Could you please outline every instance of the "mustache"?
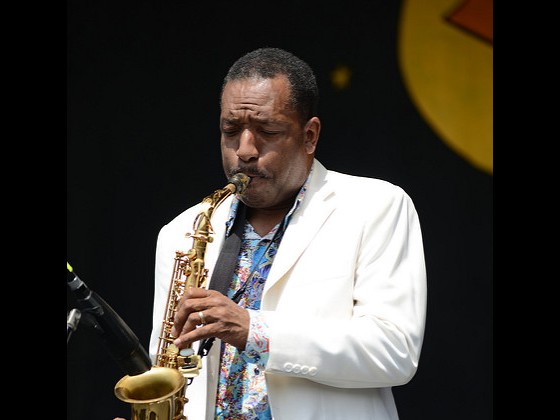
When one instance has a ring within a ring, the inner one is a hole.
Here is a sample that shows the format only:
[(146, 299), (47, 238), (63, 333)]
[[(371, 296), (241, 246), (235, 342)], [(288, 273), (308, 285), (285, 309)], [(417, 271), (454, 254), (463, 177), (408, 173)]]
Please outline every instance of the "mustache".
[(233, 168), (228, 171), (228, 177), (232, 177), (234, 175), (238, 173), (243, 173), (249, 177), (253, 177), (270, 178), (270, 176), (267, 171), (260, 170), (254, 167), (248, 166), (240, 166)]

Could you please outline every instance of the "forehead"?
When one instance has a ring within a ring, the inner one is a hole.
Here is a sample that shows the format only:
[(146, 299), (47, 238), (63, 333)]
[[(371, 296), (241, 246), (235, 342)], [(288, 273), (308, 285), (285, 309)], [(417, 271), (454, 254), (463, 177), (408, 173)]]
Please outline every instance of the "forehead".
[(290, 94), (289, 82), (285, 76), (277, 76), (274, 78), (248, 78), (229, 81), (225, 86), (222, 95), (222, 108), (245, 109), (251, 109), (261, 107), (286, 108), (289, 102)]

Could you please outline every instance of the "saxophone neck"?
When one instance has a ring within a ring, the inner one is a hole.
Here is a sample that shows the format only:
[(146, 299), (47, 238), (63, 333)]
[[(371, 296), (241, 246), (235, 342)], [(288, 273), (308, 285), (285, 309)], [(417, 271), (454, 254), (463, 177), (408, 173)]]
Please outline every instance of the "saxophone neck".
[(241, 194), (245, 191), (249, 184), (250, 178), (246, 175), (242, 173), (238, 173), (228, 179), (228, 183), (221, 189), (216, 190), (211, 194), (204, 198), (201, 203), (201, 207), (199, 213), (193, 223), (194, 234), (188, 234), (188, 236), (192, 236), (195, 240), (198, 238), (202, 241), (207, 242), (211, 242), (211, 238), (209, 235), (213, 233), (213, 230), (211, 224), (211, 220), (214, 210), (220, 206), (231, 194)]
[(245, 191), (251, 179), (246, 175), (242, 173), (238, 173), (231, 177), (223, 188), (215, 191), (203, 199), (202, 204), (207, 204), (207, 209), (202, 211), (206, 213), (209, 220), (213, 211), (219, 206), (231, 195), (236, 193), (241, 194)]

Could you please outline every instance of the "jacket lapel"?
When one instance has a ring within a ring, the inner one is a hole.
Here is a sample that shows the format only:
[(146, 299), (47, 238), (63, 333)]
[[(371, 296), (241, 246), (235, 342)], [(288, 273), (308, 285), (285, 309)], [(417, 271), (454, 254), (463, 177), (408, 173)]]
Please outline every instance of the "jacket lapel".
[(263, 291), (263, 297), (271, 290), (290, 269), (312, 240), (325, 221), (334, 209), (334, 200), (329, 200), (332, 194), (331, 188), (327, 186), (326, 179), (327, 169), (315, 160), (311, 181), (301, 206), (294, 214), (285, 232), (277, 254), (274, 260)]

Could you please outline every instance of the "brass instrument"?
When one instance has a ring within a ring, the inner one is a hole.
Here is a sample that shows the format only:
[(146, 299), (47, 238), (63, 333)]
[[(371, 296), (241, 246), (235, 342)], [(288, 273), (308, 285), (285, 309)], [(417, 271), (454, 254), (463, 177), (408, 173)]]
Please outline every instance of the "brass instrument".
[(201, 203), (201, 210), (193, 222), (194, 233), (187, 233), (186, 237), (193, 237), (193, 246), (188, 252), (176, 251), (174, 267), (154, 366), (148, 371), (139, 375), (123, 377), (115, 386), (114, 392), (118, 399), (132, 404), (132, 413), (131, 420), (183, 420), (187, 418), (183, 415), (184, 404), (188, 401), (185, 392), (190, 380), (198, 375), (202, 365), (201, 356), (195, 353), (191, 346), (180, 351), (173, 343), (174, 339), (171, 332), (178, 303), (187, 287), (206, 287), (207, 273), (204, 262), (207, 244), (212, 242), (214, 233), (211, 223), (211, 218), (214, 211), (226, 198), (235, 193), (243, 194), (251, 179), (241, 172), (228, 179), (228, 185), (204, 198)]

